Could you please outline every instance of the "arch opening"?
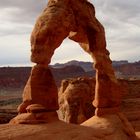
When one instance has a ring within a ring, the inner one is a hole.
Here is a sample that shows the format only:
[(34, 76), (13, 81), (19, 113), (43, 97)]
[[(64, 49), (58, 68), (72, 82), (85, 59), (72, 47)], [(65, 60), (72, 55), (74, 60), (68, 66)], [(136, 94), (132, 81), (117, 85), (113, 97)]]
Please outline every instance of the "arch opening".
[(82, 49), (78, 43), (67, 38), (62, 42), (62, 43), (55, 51), (52, 57), (51, 61), (51, 65), (54, 65), (56, 63), (66, 63), (70, 61), (77, 60), (75, 61), (91, 62), (92, 62), (92, 59), (90, 55)]

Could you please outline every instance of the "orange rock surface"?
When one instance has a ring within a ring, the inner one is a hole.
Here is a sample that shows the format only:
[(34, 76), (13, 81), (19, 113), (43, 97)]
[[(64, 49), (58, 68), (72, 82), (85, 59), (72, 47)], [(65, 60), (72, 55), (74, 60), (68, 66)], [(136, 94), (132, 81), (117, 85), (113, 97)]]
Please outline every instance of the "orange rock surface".
[[(89, 126), (77, 125), (65, 123), (61, 121), (56, 121), (56, 120), (52, 122), (43, 124), (33, 124), (35, 125), (27, 124), (29, 125), (23, 124), (25, 125), (21, 124), (9, 125), (11, 124), (0, 125), (0, 140), (9, 140), (7, 139), (14, 140), (32, 140), (30, 139), (39, 140), (139, 140), (134, 136), (132, 136), (133, 132), (131, 135), (131, 137), (123, 132), (124, 130), (123, 125), (122, 125), (120, 120), (118, 120), (116, 116), (102, 117), (101, 118), (96, 116), (95, 119), (94, 125), (92, 126), (93, 119)], [(96, 125), (99, 121), (101, 123), (97, 125)], [(139, 136), (139, 133), (136, 134)]]

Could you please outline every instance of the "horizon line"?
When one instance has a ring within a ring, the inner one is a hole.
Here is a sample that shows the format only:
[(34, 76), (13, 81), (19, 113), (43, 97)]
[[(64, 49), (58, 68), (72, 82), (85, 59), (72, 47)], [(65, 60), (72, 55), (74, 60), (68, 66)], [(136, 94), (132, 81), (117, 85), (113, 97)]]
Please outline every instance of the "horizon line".
[[(32, 62), (28, 64), (18, 64), (20, 63), (14, 64), (10, 64), (0, 65), (0, 68), (9, 67), (34, 67), (32, 66), (36, 65), (36, 63), (32, 63)], [(88, 61), (74, 60), (68, 60), (70, 61), (62, 62), (57, 62), (53, 64), (50, 63), (49, 65), (63, 64), (73, 61), (82, 62), (89, 62), (94, 63), (94, 61), (92, 62), (93, 61)], [(140, 61), (140, 60), (135, 61), (123, 60), (112, 60), (112, 62), (113, 62), (117, 61), (115, 62), (127, 61), (129, 63), (135, 63)]]

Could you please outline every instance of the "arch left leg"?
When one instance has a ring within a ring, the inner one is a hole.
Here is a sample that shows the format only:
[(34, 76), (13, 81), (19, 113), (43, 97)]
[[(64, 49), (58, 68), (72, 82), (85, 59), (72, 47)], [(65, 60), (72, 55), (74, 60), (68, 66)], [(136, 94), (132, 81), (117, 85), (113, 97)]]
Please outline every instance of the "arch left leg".
[[(24, 89), (23, 96), (23, 102), (19, 107), (18, 109), (19, 113), (25, 113), (30, 110), (29, 106), (33, 104), (38, 104), (42, 106), (46, 111), (54, 111), (58, 109), (58, 96), (57, 87), (54, 80), (53, 76), (51, 73), (49, 66), (48, 66), (54, 53), (55, 49), (59, 47), (64, 39), (68, 36), (70, 28), (71, 21), (70, 21), (72, 18), (68, 16), (65, 16), (65, 14), (68, 14), (67, 5), (60, 7), (60, 11), (56, 14), (55, 8), (58, 10), (57, 4), (59, 5), (60, 0), (56, 5), (51, 6), (51, 4), (46, 8), (38, 19), (33, 30), (31, 37), (31, 61), (36, 63), (36, 66), (33, 67), (28, 81)], [(65, 22), (61, 19), (63, 16), (66, 17)], [(36, 109), (37, 112), (37, 107), (32, 108), (33, 109), (31, 110)], [(38, 107), (38, 112), (40, 108), (41, 107)], [(64, 8), (63, 10), (61, 9)]]

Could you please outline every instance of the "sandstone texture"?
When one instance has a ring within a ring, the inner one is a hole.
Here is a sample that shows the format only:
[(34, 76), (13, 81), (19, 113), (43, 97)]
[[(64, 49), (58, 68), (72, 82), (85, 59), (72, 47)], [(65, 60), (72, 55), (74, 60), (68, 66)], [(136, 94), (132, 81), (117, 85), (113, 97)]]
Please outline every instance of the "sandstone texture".
[[(39, 140), (65, 140), (136, 140), (135, 136), (130, 138), (127, 134), (122, 131), (122, 126), (116, 116), (113, 116), (109, 117), (101, 118), (95, 117), (94, 122), (92, 121), (88, 127), (86, 126), (75, 125), (73, 124), (68, 124), (61, 121), (56, 121), (48, 123), (42, 124), (33, 124), (35, 125), (27, 124), (29, 125), (23, 124), (25, 125), (21, 124), (9, 125), (11, 124), (0, 125), (0, 140), (32, 140), (30, 139)], [(97, 124), (97, 122), (100, 122), (100, 124)], [(119, 128), (120, 130), (116, 129)], [(85, 124), (81, 124), (84, 125), (86, 125)], [(119, 123), (118, 125), (116, 124)], [(100, 121), (101, 119), (101, 123)], [(86, 124), (87, 125), (87, 121)]]

